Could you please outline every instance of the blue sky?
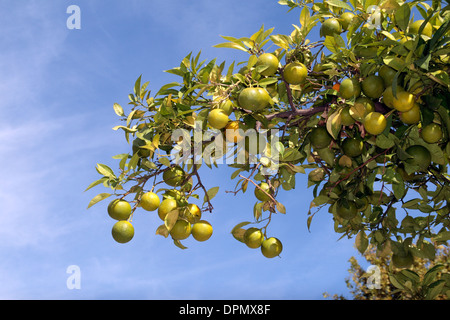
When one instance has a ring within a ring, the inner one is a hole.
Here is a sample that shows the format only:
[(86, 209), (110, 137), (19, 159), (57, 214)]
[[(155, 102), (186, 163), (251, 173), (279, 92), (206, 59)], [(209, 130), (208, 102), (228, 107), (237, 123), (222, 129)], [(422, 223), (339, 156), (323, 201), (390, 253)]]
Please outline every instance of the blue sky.
[[(215, 212), (203, 214), (214, 226), (214, 236), (202, 244), (190, 238), (183, 243), (190, 249), (180, 251), (170, 240), (154, 234), (160, 221), (155, 213), (138, 212), (133, 219), (137, 235), (126, 246), (115, 243), (110, 234), (113, 222), (106, 213), (107, 200), (86, 210), (91, 197), (106, 190), (100, 186), (83, 193), (88, 185), (99, 177), (95, 169), (96, 163), (104, 163), (114, 168), (118, 166), (111, 156), (131, 150), (122, 133), (111, 130), (119, 121), (111, 106), (116, 102), (124, 106), (138, 76), (142, 74), (154, 93), (163, 84), (177, 80), (175, 76), (162, 72), (176, 66), (187, 53), (201, 50), (203, 59), (218, 58), (219, 62), (245, 59), (245, 55), (230, 49), (218, 49), (211, 46), (223, 41), (219, 35), (248, 36), (257, 31), (263, 23), (266, 28), (276, 27), (274, 33), (290, 33), (298, 20), (299, 11), (288, 11), (275, 1), (259, 0), (236, 1), (178, 0), (154, 1), (135, 0), (125, 1), (1, 1), (0, 6), (0, 137), (1, 175), (0, 196), (2, 223), (0, 230), (0, 299), (322, 299), (323, 292), (348, 294), (344, 280), (348, 276), (349, 258), (357, 253), (352, 240), (337, 240), (330, 214), (324, 209), (316, 215), (309, 233), (305, 224), (313, 190), (306, 189), (306, 176), (298, 176), (297, 188), (290, 192), (280, 192), (279, 199), (287, 208), (287, 214), (275, 216), (269, 228), (270, 234), (279, 238), (284, 246), (282, 258), (269, 259), (233, 239), (230, 233), (233, 226), (242, 221), (251, 220), (254, 201), (252, 192), (235, 196), (224, 192), (234, 188), (235, 181), (230, 181), (231, 170), (224, 165), (212, 172), (204, 172), (203, 181), (207, 187), (220, 186), (220, 192), (214, 200)], [(81, 30), (68, 30), (66, 8), (74, 3), (81, 8)], [(79, 266), (81, 273), (81, 289), (68, 290), (66, 268), (71, 265)]]

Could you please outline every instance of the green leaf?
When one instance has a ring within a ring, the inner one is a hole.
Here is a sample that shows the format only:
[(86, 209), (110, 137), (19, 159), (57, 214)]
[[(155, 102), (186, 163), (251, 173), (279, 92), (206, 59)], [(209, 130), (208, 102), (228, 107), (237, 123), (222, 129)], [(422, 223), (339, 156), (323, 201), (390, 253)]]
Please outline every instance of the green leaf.
[(388, 136), (381, 134), (377, 135), (376, 140), (376, 146), (382, 149), (387, 149), (392, 148), (395, 144), (396, 137), (392, 134), (390, 132)]
[(335, 112), (329, 116), (327, 121), (326, 126), (328, 132), (333, 138), (337, 140), (339, 134), (342, 126), (341, 121), (340, 113), (339, 112)]
[(399, 289), (403, 290), (405, 288), (402, 284), (397, 278), (396, 275), (392, 274), (389, 274), (389, 279), (392, 285)]
[(409, 23), (411, 11), (408, 3), (406, 2), (398, 8), (394, 13), (394, 17), (396, 22), (398, 26), (402, 31), (406, 31), (407, 28)]
[(209, 197), (209, 201), (211, 201), (217, 194), (219, 190), (219, 187), (214, 187), (210, 189), (209, 189), (204, 197), (204, 202), (207, 202)]
[(168, 237), (169, 233), (169, 232), (165, 224), (163, 224), (159, 226), (156, 231), (156, 235), (161, 235), (165, 237), (166, 238)]
[(243, 227), (251, 223), (252, 222), (242, 222), (238, 224), (232, 229), (231, 233), (235, 239), (241, 242), (243, 242), (243, 236), (246, 230), (246, 229), (241, 228)]
[(226, 43), (221, 43), (213, 46), (213, 47), (218, 48), (228, 48), (237, 49), (245, 52), (249, 52), (248, 51), (245, 47), (245, 46), (235, 43), (231, 42), (224, 42)]
[(402, 199), (405, 195), (407, 191), (403, 179), (400, 174), (396, 173), (395, 177), (398, 182), (396, 182), (392, 183), (392, 187), (394, 195), (396, 199)]
[(138, 152), (134, 153), (128, 164), (128, 169), (131, 170), (132, 170), (136, 168), (140, 158)]
[(282, 203), (278, 202), (277, 201), (276, 206), (277, 209), (280, 213), (285, 214), (286, 214), (286, 209), (284, 205)]
[(134, 133), (138, 131), (136, 128), (131, 128), (124, 126), (118, 125), (120, 126), (116, 126), (112, 128), (113, 130), (118, 131), (116, 130), (121, 129), (128, 133)]
[(434, 34), (433, 36), (427, 44), (428, 46), (429, 44), (429, 51), (433, 51), (438, 45), (439, 41), (443, 38), (441, 37), (446, 34), (450, 28), (450, 20), (447, 20), (446, 22), (442, 24), (439, 28)]
[(450, 239), (450, 231), (441, 231), (432, 239), (435, 241), (449, 241)]
[(179, 240), (175, 240), (175, 239), (173, 240), (175, 245), (176, 246), (181, 249), (186, 250), (184, 249), (188, 249), (187, 247), (182, 244)]
[(334, 37), (332, 36), (326, 36), (325, 39), (324, 44), (327, 49), (331, 52), (336, 54), (337, 53), (341, 50), (339, 48)]
[(185, 74), (185, 72), (180, 69), (182, 68), (178, 67), (175, 67), (175, 68), (168, 70), (164, 70), (164, 72), (169, 73), (183, 77)]
[(167, 214), (164, 219), (164, 223), (168, 231), (169, 233), (177, 221), (179, 216), (179, 211), (180, 210), (176, 209), (167, 213)]
[(125, 115), (124, 112), (123, 108), (117, 103), (116, 104), (115, 102), (113, 107), (115, 112), (118, 116), (123, 116)]
[(413, 199), (406, 202), (402, 205), (402, 208), (411, 209), (418, 209), (419, 203), (423, 200), (419, 199)]
[(396, 56), (388, 56), (385, 58), (383, 58), (383, 62), (390, 67), (398, 71), (402, 71), (405, 66), (405, 64), (404, 60)]
[(445, 285), (445, 281), (443, 280), (438, 280), (428, 286), (428, 290), (426, 295), (425, 298), (427, 300), (433, 300), (435, 299), (437, 295), (441, 294), (442, 291)]
[(320, 195), (316, 197), (315, 197), (312, 202), (311, 204), (314, 206), (319, 206), (327, 203), (331, 199), (326, 195)]
[(355, 243), (356, 247), (361, 254), (363, 254), (366, 250), (368, 246), (369, 242), (367, 237), (364, 231), (362, 229), (357, 235), (355, 239)]
[(303, 27), (307, 26), (309, 22), (310, 18), (310, 14), (309, 7), (305, 6), (304, 7), (301, 12), (300, 15), (299, 21), (302, 26)]
[(428, 270), (424, 276), (422, 283), (423, 286), (427, 286), (432, 283), (433, 283), (436, 278), (439, 271), (444, 268), (444, 265), (440, 264), (439, 265), (435, 265), (435, 266)]
[(352, 7), (344, 1), (334, 0), (327, 0), (326, 3), (331, 6), (345, 9), (351, 11), (353, 11)]
[(111, 196), (113, 194), (107, 193), (101, 193), (96, 196), (89, 202), (88, 209), (99, 202)]
[(110, 180), (106, 177), (103, 177), (93, 182), (89, 185), (85, 191), (86, 191), (104, 182)]
[(161, 87), (156, 95), (163, 95), (166, 90), (176, 86), (180, 86), (180, 83), (176, 82), (171, 82), (173, 83), (169, 83), (165, 85), (164, 85)]
[(271, 77), (267, 78), (264, 78), (259, 81), (258, 80), (258, 85), (261, 86), (267, 86), (278, 82), (278, 79), (275, 77)]
[(97, 164), (96, 171), (97, 169), (97, 172), (106, 177), (113, 178), (115, 177), (115, 175), (113, 171), (109, 166), (102, 164)]
[(141, 81), (142, 75), (140, 75), (138, 79), (137, 79), (135, 83), (134, 92), (137, 97), (140, 97), (141, 93), (140, 91), (141, 87)]
[(167, 158), (163, 156), (162, 156), (160, 157), (159, 157), (158, 161), (163, 165), (167, 166), (165, 167), (170, 167), (171, 165), (170, 160)]

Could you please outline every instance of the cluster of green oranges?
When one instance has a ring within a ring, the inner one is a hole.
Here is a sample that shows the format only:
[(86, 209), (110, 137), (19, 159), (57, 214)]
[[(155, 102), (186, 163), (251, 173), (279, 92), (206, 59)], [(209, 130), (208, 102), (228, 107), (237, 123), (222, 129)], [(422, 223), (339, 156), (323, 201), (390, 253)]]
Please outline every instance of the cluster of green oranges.
[(261, 229), (254, 227), (249, 227), (244, 233), (243, 238), (243, 242), (250, 248), (255, 249), (260, 248), (262, 254), (267, 258), (273, 258), (280, 255), (282, 251), (283, 247), (281, 241), (275, 237), (271, 237), (265, 238), (263, 231)]
[[(219, 100), (210, 111), (208, 115), (208, 123), (212, 128), (220, 130), (225, 129), (231, 129), (238, 128), (238, 122), (230, 120), (230, 116), (238, 106), (248, 112), (263, 112), (273, 104), (272, 97), (268, 90), (270, 89), (257, 86), (249, 86), (240, 89), (231, 96)], [(291, 85), (299, 85), (305, 82), (307, 75), (307, 68), (300, 60), (304, 61), (303, 53), (297, 50), (293, 50), (287, 53), (286, 60), (286, 65), (282, 66), (277, 55), (270, 53), (264, 53), (258, 56), (257, 60), (254, 66), (255, 69), (259, 70), (259, 76), (266, 77), (272, 77), (278, 75), (286, 82)], [(239, 137), (234, 140), (240, 141)]]
[[(338, 87), (338, 95), (345, 100), (354, 100), (353, 106), (344, 104), (340, 112), (341, 125), (350, 126), (358, 122), (362, 124), (366, 133), (376, 136), (390, 129), (387, 125), (387, 116), (393, 113), (406, 125), (415, 125), (421, 123), (421, 100), (416, 98), (423, 88), (423, 83), (417, 82), (407, 91), (399, 84), (396, 85), (396, 92), (394, 92), (392, 82), (396, 74), (395, 70), (383, 64), (378, 70), (377, 74), (372, 74), (366, 77), (361, 81), (356, 78), (348, 78), (343, 80)], [(421, 136), (424, 141), (431, 144), (439, 142), (443, 138), (443, 133), (441, 127), (438, 123), (432, 122), (421, 128)], [(347, 141), (342, 144), (345, 154), (351, 157), (355, 157), (362, 153), (362, 140)], [(376, 110), (375, 103), (382, 103), (392, 111), (385, 113)], [(416, 146), (410, 151), (422, 149)], [(427, 163), (422, 163), (421, 167), (428, 167)], [(411, 154), (413, 157), (417, 154)]]
[[(183, 200), (183, 193), (179, 190), (173, 189), (166, 193), (171, 197), (163, 197), (162, 202), (158, 195), (152, 191), (143, 193), (138, 201), (140, 207), (145, 210), (150, 212), (157, 211), (159, 218), (165, 222), (168, 215), (174, 212), (176, 221), (171, 223), (168, 232), (174, 240), (183, 240), (192, 235), (195, 240), (200, 241), (207, 241), (212, 235), (213, 229), (210, 223), (205, 220), (201, 220), (202, 213), (200, 208), (196, 204), (190, 203), (185, 204)], [(110, 217), (117, 220), (112, 229), (112, 235), (115, 241), (119, 243), (128, 243), (134, 236), (134, 227), (130, 221), (132, 210), (131, 204), (127, 201), (122, 199), (114, 199), (108, 206), (107, 210)], [(185, 172), (180, 166), (173, 166), (163, 172), (163, 179), (166, 184), (173, 187), (181, 186), (185, 179)]]

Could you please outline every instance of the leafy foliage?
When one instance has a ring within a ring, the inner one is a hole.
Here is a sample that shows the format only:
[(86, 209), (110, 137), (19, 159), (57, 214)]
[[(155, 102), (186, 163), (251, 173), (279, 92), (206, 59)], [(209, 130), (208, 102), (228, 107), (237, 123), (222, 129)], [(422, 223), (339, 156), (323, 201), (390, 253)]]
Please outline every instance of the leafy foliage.
[[(448, 300), (450, 296), (450, 269), (449, 258), (450, 252), (448, 247), (440, 246), (436, 250), (436, 259), (430, 262), (429, 260), (420, 258), (415, 260), (414, 265), (409, 269), (398, 269), (390, 265), (391, 255), (382, 256), (378, 256), (372, 246), (363, 254), (364, 259), (373, 266), (377, 266), (379, 270), (364, 270), (355, 257), (350, 257), (350, 277), (345, 280), (353, 299), (360, 300)], [(371, 286), (371, 281), (374, 276), (379, 277), (379, 287)], [(344, 300), (345, 296), (335, 294), (331, 297), (336, 300)], [(330, 297), (327, 293), (323, 296)]]
[[(135, 83), (127, 110), (117, 103), (112, 106), (123, 124), (112, 129), (123, 131), (126, 140), (132, 145), (131, 152), (117, 155), (119, 171), (115, 172), (104, 164), (98, 164), (96, 169), (102, 177), (90, 185), (88, 189), (100, 184), (111, 189), (112, 193), (102, 193), (91, 200), (90, 206), (112, 195), (134, 202), (133, 213), (138, 208), (141, 196), (148, 191), (154, 191), (164, 198), (177, 200), (177, 210), (167, 215), (165, 223), (157, 228), (157, 234), (168, 237), (172, 225), (179, 219), (188, 219), (187, 205), (194, 200), (203, 200), (201, 211), (213, 211), (213, 199), (219, 191), (219, 186), (205, 187), (200, 177), (199, 168), (204, 165), (212, 169), (223, 162), (234, 169), (230, 179), (237, 179), (234, 194), (247, 192), (248, 187), (259, 189), (267, 196), (265, 201), (256, 201), (253, 210), (253, 222), (245, 221), (237, 224), (231, 234), (238, 240), (244, 242), (245, 225), (257, 223), (267, 239), (267, 229), (274, 214), (286, 214), (286, 207), (276, 199), (280, 190), (295, 192), (298, 174), (321, 169), (307, 180), (313, 196), (307, 219), (308, 228), (318, 210), (327, 208), (335, 224), (335, 231), (345, 237), (354, 238), (357, 249), (363, 253), (371, 245), (376, 251), (429, 259), (435, 259), (433, 242), (443, 246), (450, 238), (450, 179), (448, 175), (450, 118), (449, 61), (450, 7), (441, 7), (441, 2), (401, 2), (396, 0), (374, 1), (304, 1), (280, 0), (279, 4), (299, 12), (299, 22), (288, 35), (274, 33), (274, 28), (267, 29), (263, 26), (249, 37), (222, 36), (225, 41), (216, 48), (230, 48), (248, 53), (248, 60), (231, 63), (227, 68), (225, 62), (201, 60), (199, 54), (189, 53), (178, 66), (165, 71), (177, 77), (178, 81), (166, 84), (153, 94), (140, 76)], [(209, 117), (210, 110), (223, 109), (231, 121), (237, 121), (242, 139), (228, 140), (226, 129), (216, 130)], [(284, 77), (285, 68), (293, 61), (307, 68), (307, 79), (291, 74), (300, 84), (290, 84)], [(161, 176), (174, 165), (182, 167), (185, 174), (175, 187), (168, 186)], [(432, 123), (438, 124), (443, 131), (435, 143), (424, 142), (421, 129)], [(273, 74), (265, 71), (269, 67), (257, 60), (263, 53), (272, 53), (279, 61), (278, 70)], [(321, 28), (328, 19), (336, 19), (339, 28), (322, 30), (319, 40), (312, 42), (308, 39), (314, 28)], [(400, 116), (414, 105), (419, 106), (420, 122), (411, 124), (403, 122)], [(245, 97), (246, 105), (252, 106), (251, 110), (242, 107), (240, 95), (247, 88), (258, 88), (259, 95)], [(262, 181), (269, 185), (269, 193), (258, 186)], [(413, 21), (421, 21), (418, 31), (412, 28)], [(260, 140), (250, 140), (250, 133), (259, 134)], [(185, 248), (178, 240), (173, 240), (178, 247)], [(380, 128), (377, 119), (383, 120)]]

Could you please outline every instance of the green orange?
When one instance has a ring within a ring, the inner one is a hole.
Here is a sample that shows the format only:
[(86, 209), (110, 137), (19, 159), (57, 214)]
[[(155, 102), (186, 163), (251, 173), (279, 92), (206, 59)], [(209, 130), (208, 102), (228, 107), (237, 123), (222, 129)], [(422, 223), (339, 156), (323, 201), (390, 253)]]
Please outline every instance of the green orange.
[(372, 112), (367, 115), (366, 116), (364, 120), (364, 127), (367, 132), (373, 135), (378, 135), (382, 133), (385, 129), (387, 125), (387, 121), (384, 115), (378, 112)]
[(295, 85), (301, 84), (304, 83), (307, 77), (307, 69), (305, 65), (300, 62), (291, 62), (284, 68), (283, 75), (285, 81), (290, 84)]
[(107, 210), (110, 217), (116, 220), (126, 220), (130, 217), (132, 209), (130, 204), (127, 201), (123, 200), (115, 199), (109, 203)]
[(147, 211), (154, 211), (159, 208), (160, 203), (160, 199), (156, 193), (152, 192), (148, 192), (144, 194), (143, 194), (140, 201), (140, 204), (143, 209)]
[(116, 242), (121, 243), (126, 243), (130, 241), (134, 236), (134, 228), (133, 226), (130, 222), (123, 220), (115, 223), (113, 227), (111, 232), (113, 237)]
[(200, 220), (193, 225), (191, 229), (191, 233), (194, 239), (201, 242), (208, 240), (212, 235), (213, 233), (213, 228), (209, 222), (204, 220)]
[(270, 237), (270, 238), (264, 240), (261, 245), (261, 253), (267, 258), (273, 258), (277, 256), (279, 256), (283, 249), (283, 248), (282, 244), (280, 240), (274, 237)]
[(422, 139), (426, 142), (431, 144), (436, 143), (442, 138), (443, 134), (441, 127), (441, 126), (435, 123), (431, 123), (422, 128), (421, 133)]
[(327, 147), (328, 147), (332, 140), (332, 138), (325, 127), (317, 127), (313, 129), (312, 130), (310, 134), (310, 141), (312, 145), (315, 149), (321, 149)]
[(183, 240), (187, 238), (188, 238), (191, 233), (191, 224), (187, 221), (179, 218), (173, 226), (169, 233), (171, 233), (170, 234), (174, 240)]
[(241, 91), (238, 98), (239, 105), (244, 109), (252, 111), (261, 111), (270, 106), (272, 100), (269, 94), (265, 89), (258, 87), (252, 87), (250, 88), (246, 88)]
[(354, 78), (346, 78), (341, 82), (339, 90), (339, 94), (340, 94), (342, 98), (346, 99), (357, 98), (361, 93), (361, 86), (358, 80)]
[(271, 76), (275, 74), (278, 69), (279, 60), (278, 59), (274, 54), (268, 53), (264, 53), (258, 57), (257, 61), (255, 65), (257, 67), (261, 67), (262, 71), (260, 73), (265, 76)]

